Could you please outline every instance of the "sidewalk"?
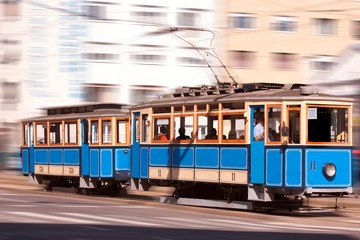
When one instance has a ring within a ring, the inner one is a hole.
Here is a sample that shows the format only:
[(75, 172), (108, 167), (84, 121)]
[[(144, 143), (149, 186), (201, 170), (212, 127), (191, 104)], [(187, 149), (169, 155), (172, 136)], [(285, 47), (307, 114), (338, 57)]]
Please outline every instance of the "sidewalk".
[[(351, 208), (360, 208), (360, 197), (359, 193), (360, 187), (358, 182), (355, 188), (355, 194), (350, 196), (346, 196), (337, 198), (333, 197), (323, 198), (316, 198), (304, 199), (304, 203), (310, 206), (328, 207)], [(43, 188), (43, 186), (29, 183), (27, 176), (23, 176), (20, 172), (16, 171), (6, 171), (0, 170), (0, 188), (20, 189), (33, 190), (38, 190)], [(136, 191), (128, 189), (127, 191), (130, 198), (134, 197), (137, 198), (144, 198), (153, 200), (160, 199), (161, 196), (169, 196), (168, 188), (164, 187), (154, 187), (149, 191)]]

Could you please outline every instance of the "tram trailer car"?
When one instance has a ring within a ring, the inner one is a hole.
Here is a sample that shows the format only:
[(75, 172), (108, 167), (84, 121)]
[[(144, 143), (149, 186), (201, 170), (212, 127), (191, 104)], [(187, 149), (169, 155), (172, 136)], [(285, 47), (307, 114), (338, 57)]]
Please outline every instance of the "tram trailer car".
[[(207, 87), (200, 89), (184, 89), (174, 94), (162, 97), (131, 108), (132, 122), (132, 186), (137, 189), (145, 190), (154, 185), (175, 186), (174, 200), (163, 200), (182, 204), (226, 207), (231, 203), (239, 202), (238, 208), (252, 209), (257, 207), (296, 203), (302, 204), (302, 198), (325, 196), (341, 196), (353, 193), (352, 122), (353, 99), (324, 95), (313, 89), (301, 85), (263, 84), (245, 84), (240, 87)], [(255, 139), (254, 128), (263, 117), (264, 135), (262, 139)], [(224, 200), (226, 204), (220, 204), (218, 200)]]
[(22, 174), (29, 176), (29, 181), (38, 184), (45, 184), (47, 191), (53, 187), (73, 187), (86, 194), (102, 193), (111, 195), (115, 195), (124, 187), (130, 176), (131, 149), (129, 135), (129, 113), (128, 106), (117, 104), (89, 104), (83, 105), (48, 108), (45, 116), (27, 119), (22, 122), (22, 146), (21, 150), (22, 162)]

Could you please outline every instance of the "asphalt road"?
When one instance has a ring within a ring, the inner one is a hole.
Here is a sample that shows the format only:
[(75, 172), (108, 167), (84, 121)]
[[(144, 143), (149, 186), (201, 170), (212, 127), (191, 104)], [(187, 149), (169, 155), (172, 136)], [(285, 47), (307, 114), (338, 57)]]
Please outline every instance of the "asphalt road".
[(97, 196), (92, 197), (60, 192), (43, 192), (41, 188), (26, 184), (23, 178), (9, 176), (4, 184), (4, 177), (0, 182), (0, 240), (35, 239), (67, 239), (71, 240), (100, 239), (133, 239), (166, 240), (195, 239), (290, 239), (294, 240), (301, 239), (351, 240), (360, 239), (360, 209), (355, 207), (340, 208), (336, 211), (325, 213), (302, 214), (294, 213), (263, 213), (181, 206), (177, 206), (159, 203), (148, 199), (144, 196), (124, 198), (118, 197), (114, 198)]

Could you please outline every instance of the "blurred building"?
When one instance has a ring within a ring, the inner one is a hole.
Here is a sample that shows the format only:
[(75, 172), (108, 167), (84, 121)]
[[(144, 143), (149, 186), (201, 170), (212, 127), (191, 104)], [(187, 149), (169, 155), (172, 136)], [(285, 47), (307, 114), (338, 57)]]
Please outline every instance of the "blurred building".
[(344, 50), (360, 41), (360, 1), (352, 0), (335, 1), (321, 0), (288, 1), (284, 0), (269, 1), (257, 0), (249, 1), (239, 0), (219, 1), (220, 24), (218, 28), (218, 46), (222, 57), (238, 81), (243, 82), (312, 83), (318, 80), (315, 76), (329, 72), (336, 66), (338, 57)]
[(174, 26), (182, 28), (200, 28), (213, 29), (215, 16), (213, 0), (184, 1), (178, 0), (158, 0), (149, 2), (145, 0), (110, 0), (105, 1), (88, 1), (84, 3), (86, 31), (87, 35), (82, 47), (82, 57), (87, 67), (87, 78), (85, 86), (86, 101), (112, 101), (128, 103), (135, 103), (143, 101), (147, 98), (164, 93), (167, 89), (183, 86), (195, 86), (216, 83), (215, 79), (208, 67), (207, 61), (212, 61), (213, 59), (206, 59), (205, 52), (210, 50), (210, 43), (213, 36), (211, 32), (192, 31), (188, 30), (184, 31), (171, 32), (169, 28)]
[(17, 151), (18, 147), (18, 120), (20, 117), (19, 112), (21, 101), (21, 84), (25, 78), (25, 74), (23, 53), (24, 47), (23, 33), (24, 20), (22, 16), (22, 5), (19, 0), (4, 0), (0, 2), (0, 167), (3, 162), (1, 161), (3, 158), (12, 159), (17, 157), (13, 153)]

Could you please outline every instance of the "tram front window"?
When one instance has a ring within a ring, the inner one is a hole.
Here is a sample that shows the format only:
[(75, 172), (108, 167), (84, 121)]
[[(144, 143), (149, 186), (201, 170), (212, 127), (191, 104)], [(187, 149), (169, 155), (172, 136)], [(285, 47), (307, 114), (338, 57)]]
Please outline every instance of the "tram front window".
[(309, 106), (307, 110), (308, 112), (308, 117), (307, 121), (308, 127), (308, 142), (321, 142), (346, 143), (349, 141), (348, 134), (348, 108), (340, 107), (329, 107)]

